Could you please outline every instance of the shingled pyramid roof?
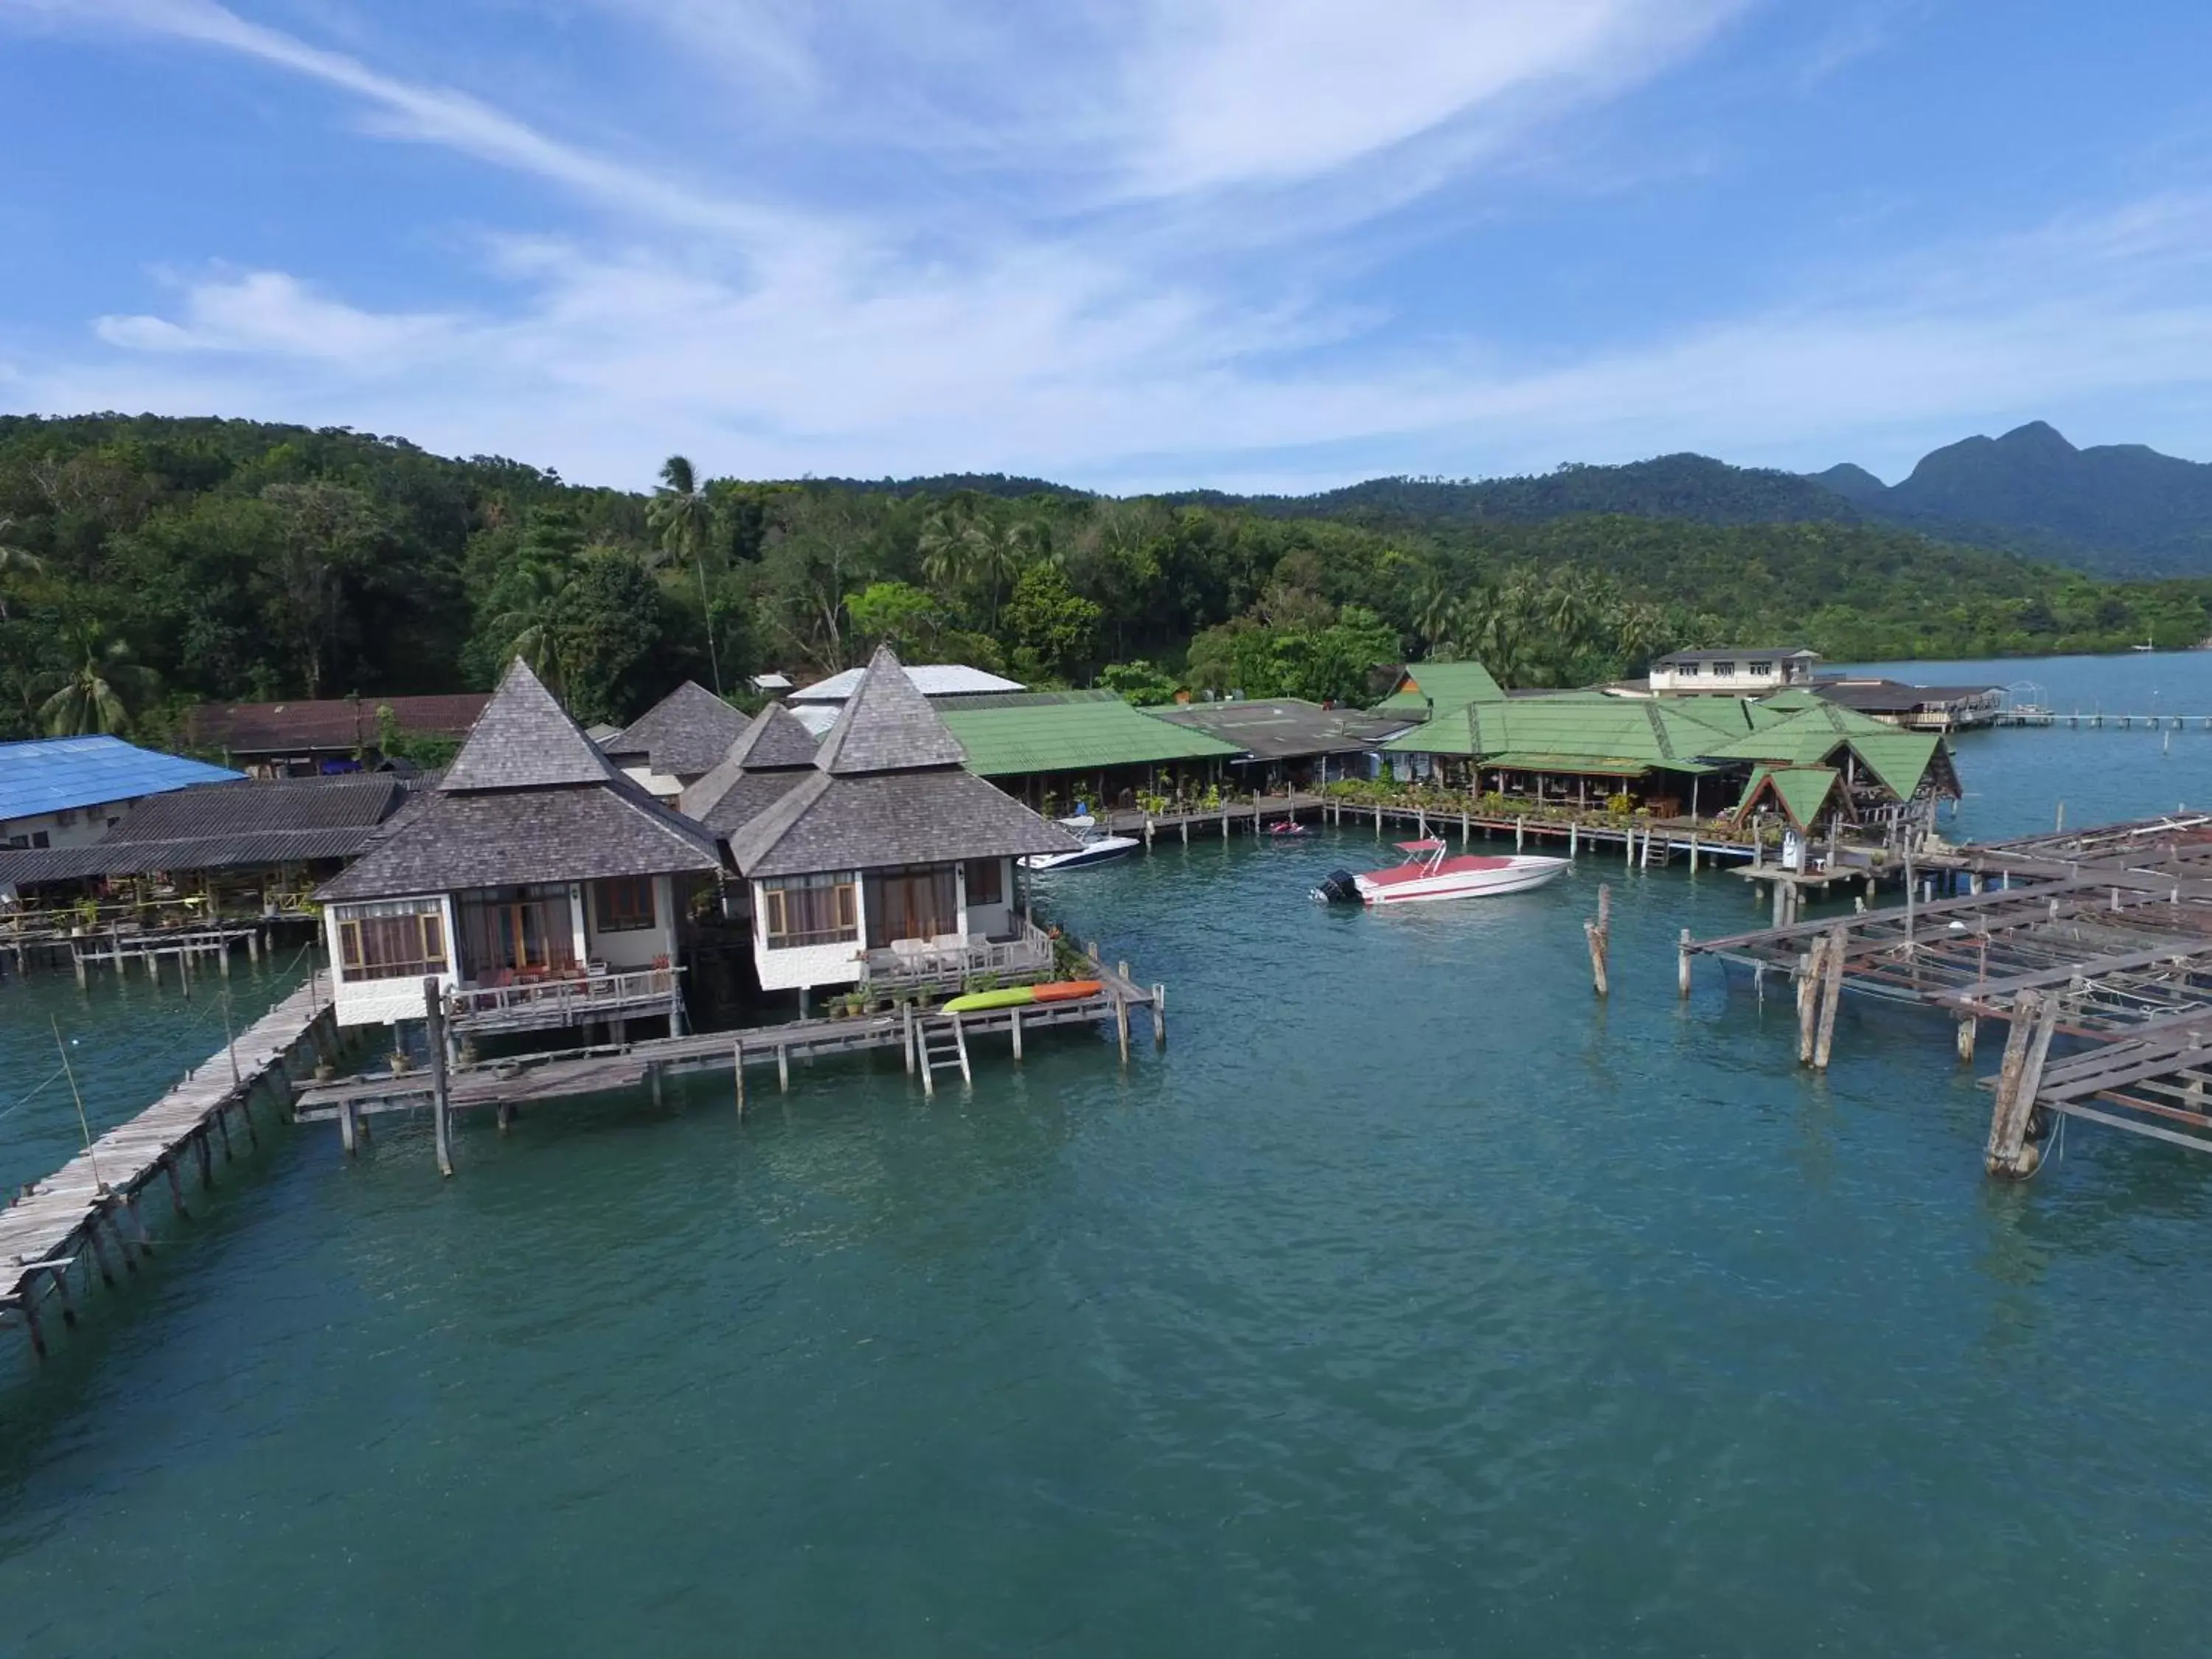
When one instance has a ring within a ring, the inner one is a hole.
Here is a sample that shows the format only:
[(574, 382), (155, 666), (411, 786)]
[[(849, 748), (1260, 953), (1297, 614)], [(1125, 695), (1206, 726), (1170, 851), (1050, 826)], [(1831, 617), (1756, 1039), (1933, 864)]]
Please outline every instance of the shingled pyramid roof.
[(780, 703), (771, 703), (754, 719), (718, 764), (683, 789), (678, 804), (682, 811), (726, 834), (748, 821), (807, 775), (815, 775), (816, 739), (790, 711)]
[(654, 771), (674, 776), (698, 776), (714, 768), (748, 728), (743, 713), (696, 683), (687, 680), (619, 733), (602, 744), (603, 752), (617, 761), (646, 759)]
[(519, 656), (514, 659), (437, 787), (447, 794), (617, 781), (620, 775)]
[(878, 647), (854, 694), (848, 699), (816, 755), (815, 764), (823, 771), (840, 777), (961, 766), (964, 751), (928, 702), (907, 677), (896, 654), (887, 646)]

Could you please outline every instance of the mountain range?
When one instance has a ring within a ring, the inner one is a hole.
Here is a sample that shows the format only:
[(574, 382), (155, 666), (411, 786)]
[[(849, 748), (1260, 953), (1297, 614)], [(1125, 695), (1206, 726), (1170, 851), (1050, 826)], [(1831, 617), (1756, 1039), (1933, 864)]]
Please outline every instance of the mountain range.
[[(1583, 514), (1612, 514), (1729, 526), (1819, 522), (1886, 525), (2114, 576), (2212, 576), (2212, 467), (2131, 444), (2077, 448), (2046, 422), (2033, 422), (1994, 438), (1977, 435), (1933, 451), (1894, 486), (1849, 462), (1811, 476), (1739, 466), (1694, 453), (1673, 454), (1622, 465), (1567, 465), (1547, 474), (1484, 479), (1387, 477), (1312, 495), (1240, 496), (1199, 489), (1164, 496), (1171, 502), (1249, 508), (1271, 516), (1456, 525), (1531, 524)], [(987, 474), (854, 484), (860, 488), (969, 489), (999, 496), (1083, 494), (1042, 480)]]

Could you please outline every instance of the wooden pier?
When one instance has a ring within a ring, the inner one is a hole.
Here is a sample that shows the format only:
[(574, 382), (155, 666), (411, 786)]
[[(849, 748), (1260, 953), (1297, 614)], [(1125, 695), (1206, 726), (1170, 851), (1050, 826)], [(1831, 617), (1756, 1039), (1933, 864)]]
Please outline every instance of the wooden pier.
[[(1986, 1081), (1996, 1097), (1985, 1163), (1991, 1173), (2025, 1177), (2041, 1162), (2036, 1138), (2064, 1115), (2204, 1152), (2212, 1146), (2212, 816), (2181, 815), (1958, 849), (1922, 858), (1917, 870), (1966, 892), (1929, 901), (1909, 884), (1903, 904), (1681, 945), (1686, 990), (1689, 961), (1697, 955), (1721, 956), (1797, 987), (1801, 1017), (1809, 998), (1832, 1000), (1844, 988), (1928, 1006), (1956, 1020), (1960, 1061), (1972, 1060), (1981, 1021), (2004, 1021), (2008, 1036), (2000, 1072)], [(2052, 1057), (2053, 1041), (2063, 1037), (2073, 1052)]]
[[(1194, 836), (1267, 835), (1276, 824), (1309, 820), (1352, 830), (1370, 826), (1378, 840), (1387, 833), (1410, 829), (1419, 837), (1458, 836), (1463, 846), (1474, 837), (1513, 838), (1516, 849), (1533, 845), (1574, 857), (1585, 848), (1619, 851), (1625, 864), (1643, 869), (1686, 860), (1692, 870), (1727, 859), (1762, 862), (1770, 848), (1704, 818), (1641, 819), (1590, 811), (1570, 814), (1552, 811), (1511, 811), (1486, 809), (1472, 802), (1376, 803), (1311, 793), (1245, 799), (1214, 807), (1153, 813), (1117, 808), (1103, 820), (1113, 834), (1139, 837), (1148, 848), (1169, 836), (1187, 844)], [(1853, 870), (1850, 879), (1863, 879), (1868, 872)]]
[[(336, 1121), (343, 1150), (353, 1154), (372, 1116), (430, 1109), (441, 1172), (453, 1173), (448, 1124), (453, 1114), (492, 1109), (503, 1130), (521, 1104), (643, 1088), (658, 1102), (666, 1077), (730, 1072), (736, 1110), (741, 1118), (746, 1109), (748, 1070), (774, 1068), (779, 1090), (787, 1090), (793, 1062), (890, 1048), (901, 1050), (907, 1071), (933, 1097), (943, 1073), (957, 1072), (963, 1083), (972, 1081), (973, 1045), (986, 1039), (1006, 1039), (1012, 1060), (1022, 1060), (1025, 1037), (1044, 1030), (1111, 1024), (1123, 1064), (1130, 1058), (1133, 1014), (1146, 1012), (1155, 1048), (1166, 1045), (1165, 988), (1138, 984), (1126, 963), (1105, 965), (1093, 945), (1091, 972), (1103, 988), (1090, 997), (952, 1014), (908, 1004), (897, 1010), (516, 1056), (448, 1069), (437, 1018), (433, 1013), (432, 1065), (426, 1070), (386, 1076), (360, 1075), (298, 1089), (293, 1111), (297, 1121)], [(426, 1012), (438, 1009), (434, 980), (426, 987)]]
[(41, 1304), (58, 1301), (64, 1322), (75, 1324), (76, 1308), (71, 1271), (88, 1257), (101, 1282), (112, 1287), (118, 1270), (134, 1274), (155, 1246), (139, 1206), (146, 1188), (165, 1181), (175, 1213), (187, 1214), (182, 1166), (195, 1164), (204, 1188), (213, 1184), (216, 1145), (227, 1162), (234, 1156), (231, 1115), (234, 1111), (244, 1135), (258, 1144), (250, 1097), (264, 1079), (283, 1080), (288, 1060), (303, 1042), (328, 1042), (331, 1018), (327, 989), (316, 969), (306, 983), (228, 1041), (146, 1110), (100, 1136), (54, 1175), (30, 1185), (0, 1215), (0, 1312), (24, 1323), (34, 1351), (43, 1358), (48, 1345)]

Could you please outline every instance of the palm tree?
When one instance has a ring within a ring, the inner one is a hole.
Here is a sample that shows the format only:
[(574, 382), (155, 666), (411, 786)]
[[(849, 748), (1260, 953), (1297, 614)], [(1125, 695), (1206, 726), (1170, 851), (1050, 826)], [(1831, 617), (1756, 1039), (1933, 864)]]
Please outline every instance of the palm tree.
[(126, 641), (107, 638), (99, 623), (85, 623), (75, 630), (75, 643), (82, 659), (79, 666), (64, 678), (39, 707), (39, 716), (50, 735), (60, 737), (113, 732), (128, 724), (131, 703), (152, 689), (157, 677), (133, 659)]
[(520, 655), (535, 672), (558, 689), (562, 678), (556, 649), (557, 625), (561, 601), (568, 582), (568, 572), (533, 562), (522, 567), (519, 572), (526, 584), (525, 596), (490, 620), (489, 628), (499, 641), (498, 659), (502, 664)]
[(713, 615), (704, 570), (704, 552), (712, 538), (714, 522), (714, 503), (698, 486), (692, 463), (684, 455), (671, 455), (665, 463), (660, 473), (662, 483), (647, 510), (647, 524), (660, 533), (662, 548), (672, 556), (689, 556), (695, 566), (705, 619), (711, 672), (716, 695), (722, 694)]
[(1433, 653), (1445, 645), (1455, 629), (1455, 614), (1461, 600), (1449, 582), (1438, 573), (1431, 570), (1419, 580), (1412, 597), (1415, 632), (1426, 649)]
[(964, 536), (972, 551), (974, 570), (987, 581), (988, 594), (988, 632), (997, 634), (1000, 596), (1006, 586), (1036, 555), (1038, 535), (1036, 525), (1018, 520), (1012, 520), (996, 527), (986, 521), (970, 525)]
[(975, 570), (975, 548), (969, 536), (974, 526), (965, 512), (953, 506), (935, 510), (923, 523), (917, 540), (924, 577), (946, 599), (957, 599), (961, 589), (966, 586)]
[[(27, 550), (9, 542), (7, 538), (16, 524), (13, 517), (0, 517), (0, 576), (11, 571), (37, 573), (44, 570), (44, 561)], [(0, 622), (9, 618), (3, 593), (0, 593)]]

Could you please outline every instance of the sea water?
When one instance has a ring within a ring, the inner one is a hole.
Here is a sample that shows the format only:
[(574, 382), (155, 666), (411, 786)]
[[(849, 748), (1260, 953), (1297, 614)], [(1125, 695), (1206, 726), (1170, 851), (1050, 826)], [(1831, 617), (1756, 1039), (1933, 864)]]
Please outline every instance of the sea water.
[[(2080, 1127), (2033, 1183), (1990, 1183), (1979, 1167), (1988, 1106), (1936, 1018), (1847, 1005), (1826, 1079), (1795, 1066), (1790, 1006), (1703, 964), (1691, 1000), (1675, 997), (1674, 939), (1757, 924), (1742, 881), (1592, 857), (1542, 893), (1376, 915), (1308, 902), (1319, 874), (1379, 860), (1370, 830), (1292, 841), (1207, 839), (1051, 881), (1053, 914), (1170, 988), (1170, 1043), (1121, 1068), (1093, 1036), (1037, 1036), (1022, 1066), (987, 1042), (973, 1086), (925, 1099), (893, 1057), (798, 1066), (787, 1097), (757, 1074), (742, 1127), (726, 1079), (528, 1112), (506, 1138), (471, 1121), (441, 1182), (421, 1126), (386, 1121), (350, 1165), (329, 1125), (267, 1132), (141, 1279), (93, 1306), (44, 1369), (0, 1352), (0, 1647), (23, 1654), (1980, 1654), (2187, 1653), (2202, 1645), (2212, 1593), (2203, 1571), (2212, 1168), (2177, 1150)], [(2212, 735), (2058, 730), (1970, 734), (1958, 835), (2036, 830), (2212, 800)], [(93, 1112), (123, 1111), (178, 1071), (144, 987), (0, 988), (6, 1065), (36, 1083), (57, 1023), (82, 1039)], [(2057, 707), (2062, 677), (2184, 708), (2209, 678), (2196, 658), (2036, 665)], [(1593, 1000), (1580, 926), (1602, 880), (1613, 889), (1613, 997)], [(12, 1171), (69, 1149), (76, 1112), (37, 1146), (0, 1143)]]

